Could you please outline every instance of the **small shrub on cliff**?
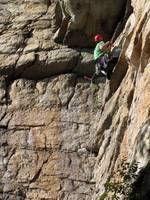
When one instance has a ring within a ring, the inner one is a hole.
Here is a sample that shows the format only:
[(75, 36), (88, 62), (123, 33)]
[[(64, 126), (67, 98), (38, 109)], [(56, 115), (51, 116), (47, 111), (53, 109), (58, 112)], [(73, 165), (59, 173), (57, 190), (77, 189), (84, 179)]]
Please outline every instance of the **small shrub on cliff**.
[[(123, 160), (118, 168), (118, 169), (114, 175), (113, 176), (113, 177), (108, 179), (104, 186), (105, 188), (105, 192), (100, 196), (99, 200), (108, 200), (106, 199), (117, 200), (122, 199), (127, 200), (132, 199), (132, 195), (131, 197), (133, 185), (134, 183), (137, 179), (137, 174), (136, 174), (138, 167), (138, 163), (134, 163), (134, 164), (130, 166), (131, 165)], [(116, 177), (119, 177), (119, 179), (118, 181)]]

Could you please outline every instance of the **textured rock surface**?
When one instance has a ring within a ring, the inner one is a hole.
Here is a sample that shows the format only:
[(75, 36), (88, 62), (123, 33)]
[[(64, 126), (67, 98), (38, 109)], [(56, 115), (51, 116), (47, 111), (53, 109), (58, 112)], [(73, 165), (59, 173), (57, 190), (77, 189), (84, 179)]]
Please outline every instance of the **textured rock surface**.
[[(0, 2), (0, 68), (0, 74), (9, 76), (14, 79), (19, 77), (37, 79), (48, 77), (56, 74), (72, 72), (76, 68), (78, 70), (77, 63), (84, 65), (85, 60), (82, 59), (82, 52), (89, 57), (86, 61), (86, 67), (90, 74), (94, 72), (90, 68), (94, 66), (92, 62), (92, 50), (80, 49), (70, 49), (64, 46), (59, 45), (53, 42), (53, 38), (54, 34), (55, 12), (53, 14), (54, 9), (58, 3), (55, 1), (44, 0), (40, 1), (16, 1), (18, 0), (10, 1), (1, 1)], [(85, 74), (85, 70), (79, 69), (79, 73)], [(87, 64), (91, 64), (88, 66)]]
[(66, 0), (61, 1), (49, 0), (22, 1), (18, 0), (0, 0), (0, 199), (23, 200), (45, 199), (58, 200), (97, 200), (104, 191), (104, 184), (112, 173), (116, 171), (118, 164), (125, 158), (128, 163), (139, 162), (137, 166), (145, 168), (142, 178), (142, 184), (136, 187), (143, 190), (140, 200), (148, 200), (149, 187), (145, 184), (146, 176), (150, 177), (149, 168), (150, 105), (149, 93), (150, 89), (150, 4), (149, 0), (137, 1), (133, 0), (127, 2), (126, 13), (117, 31), (121, 30), (130, 12), (130, 3), (133, 7), (133, 12), (130, 16), (122, 33), (117, 39), (116, 44), (122, 45), (122, 51), (120, 59), (115, 69), (111, 80), (106, 83), (104, 79), (97, 80), (99, 85), (91, 87), (90, 82), (78, 77), (78, 75), (89, 75), (93, 73), (92, 49), (73, 48), (55, 43), (53, 39), (71, 46), (86, 47), (92, 45), (91, 40), (92, 36), (103, 27), (103, 33), (109, 38), (116, 26), (116, 22), (120, 21), (121, 13), (127, 1), (76, 1)]
[[(150, 77), (149, 79), (150, 70), (150, 2), (146, 1), (141, 5), (133, 1), (132, 3), (134, 7), (134, 13), (130, 16), (125, 29), (121, 36), (124, 38), (122, 55), (113, 75), (112, 79), (107, 87), (105, 95), (105, 105), (98, 127), (95, 137), (95, 141), (94, 146), (97, 145), (97, 149), (99, 149), (99, 153), (95, 167), (95, 178), (97, 185), (95, 194), (93, 198), (94, 199), (99, 196), (103, 189), (103, 184), (116, 168), (117, 165), (124, 157), (128, 163), (138, 163), (139, 168), (145, 168), (149, 162), (149, 137), (150, 131), (149, 129), (150, 125), (149, 121), (150, 113), (149, 114), (150, 102), (149, 94), (150, 88)], [(140, 199), (147, 199), (146, 195), (149, 193), (149, 189), (145, 187), (145, 192), (143, 186), (143, 193)], [(123, 37), (126, 36), (126, 39)]]
[(97, 96), (102, 96), (103, 91), (102, 87), (103, 83), (100, 85), (101, 89), (97, 88), (91, 88), (88, 83), (72, 74), (68, 74), (39, 81), (33, 81), (25, 79), (19, 79), (10, 84), (6, 88), (4, 79), (1, 80), (1, 112), (0, 132), (1, 142), (0, 167), (1, 199), (51, 199), (70, 199), (74, 200), (83, 199), (91, 199), (94, 189), (95, 184), (92, 179), (93, 168), (95, 163), (96, 155), (88, 150), (87, 146), (94, 129), (93, 123), (96, 119), (97, 108), (101, 106), (101, 102), (97, 102)]
[[(36, 79), (43, 78), (52, 75), (69, 72), (75, 69), (76, 72), (81, 75), (85, 74), (85, 66), (82, 72), (82, 67), (76, 67), (77, 63), (82, 64), (82, 55), (90, 55), (87, 57), (91, 57), (91, 50), (68, 49), (53, 42), (53, 38), (70, 46), (86, 47), (92, 44), (93, 35), (99, 31), (106, 36), (106, 40), (111, 35), (124, 12), (124, 7), (126, 3), (126, 0), (120, 2), (119, 0), (114, 0), (114, 2), (107, 0), (104, 4), (98, 1), (77, 1), (65, 0), (61, 1), (55, 0), (18, 1), (19, 0), (7, 1), (0, 0), (0, 5), (0, 51), (0, 74), (8, 75), (13, 78), (20, 77)], [(86, 60), (86, 72), (92, 73), (91, 66), (93, 67), (92, 59)], [(67, 24), (66, 23), (66, 18), (68, 19)]]
[(92, 41), (91, 40), (96, 33), (100, 32), (105, 35), (106, 39), (110, 38), (118, 22), (120, 21), (124, 14), (126, 5), (126, 0), (113, 0), (99, 1), (95, 0), (89, 1), (91, 0), (81, 0), (83, 1), (78, 0), (74, 1), (75, 0), (59, 0), (58, 6), (59, 6), (62, 13), (62, 15), (60, 19), (59, 18), (57, 12), (55, 18), (59, 19), (55, 26), (59, 28), (58, 29), (55, 34), (55, 40), (63, 42), (68, 45), (71, 46), (87, 47), (92, 45)]

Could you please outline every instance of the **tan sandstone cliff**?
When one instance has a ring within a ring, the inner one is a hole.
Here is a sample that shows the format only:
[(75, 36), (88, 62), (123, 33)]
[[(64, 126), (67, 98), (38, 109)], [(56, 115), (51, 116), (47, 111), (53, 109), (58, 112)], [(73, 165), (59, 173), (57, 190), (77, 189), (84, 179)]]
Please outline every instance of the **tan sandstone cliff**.
[[(75, 0), (0, 0), (0, 199), (23, 200), (99, 200), (105, 189), (104, 184), (117, 169), (119, 164), (125, 159), (129, 164), (138, 163), (138, 171), (144, 169), (140, 183), (135, 190), (142, 191), (138, 200), (149, 200), (149, 187), (150, 129), (150, 44), (150, 0), (131, 0), (133, 1), (108, 0), (104, 2), (99, 0)], [(110, 81), (100, 78), (96, 86), (91, 86), (89, 81), (83, 79), (83, 75), (91, 75), (94, 69), (93, 56), (93, 43), (92, 39), (94, 34), (101, 31), (105, 35), (106, 39), (110, 39), (116, 28), (116, 45), (122, 45), (121, 56)]]
[[(150, 1), (132, 1), (133, 10), (133, 14), (131, 14), (127, 22), (124, 30), (119, 39), (123, 41), (123, 48), (121, 57), (110, 82), (105, 89), (105, 104), (98, 126), (95, 138), (95, 144), (99, 148), (99, 152), (95, 167), (95, 175), (98, 191), (102, 190), (103, 184), (119, 162), (126, 157), (127, 162), (132, 163), (138, 163), (138, 168), (145, 168), (149, 166), (149, 152), (150, 142), (149, 138), (150, 132), (150, 125), (149, 121), (150, 113), (149, 111), (150, 107), (150, 77), (149, 79), (150, 71)], [(145, 182), (145, 176), (141, 181), (141, 187), (144, 191), (139, 199), (149, 199), (149, 196), (145, 196), (149, 193), (148, 185), (149, 181)]]

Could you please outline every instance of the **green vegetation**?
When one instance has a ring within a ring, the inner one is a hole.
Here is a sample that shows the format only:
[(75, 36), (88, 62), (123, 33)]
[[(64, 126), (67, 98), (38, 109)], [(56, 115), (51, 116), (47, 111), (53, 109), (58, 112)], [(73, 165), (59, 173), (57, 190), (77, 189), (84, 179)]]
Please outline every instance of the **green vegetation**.
[(135, 197), (133, 197), (134, 194), (132, 193), (133, 189), (133, 185), (137, 179), (137, 175), (138, 176), (136, 173), (138, 168), (138, 163), (135, 163), (131, 165), (123, 160), (119, 166), (117, 171), (116, 172), (112, 177), (108, 179), (104, 186), (105, 187), (105, 191), (99, 198), (99, 200), (108, 200), (106, 199), (117, 200), (122, 199), (127, 200), (131, 200)]

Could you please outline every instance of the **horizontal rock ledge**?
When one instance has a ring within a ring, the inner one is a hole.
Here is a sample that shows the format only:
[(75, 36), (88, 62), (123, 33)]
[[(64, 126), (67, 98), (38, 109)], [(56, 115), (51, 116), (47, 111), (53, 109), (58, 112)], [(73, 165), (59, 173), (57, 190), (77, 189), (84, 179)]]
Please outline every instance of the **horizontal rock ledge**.
[(20, 55), (16, 53), (17, 54), (1, 54), (0, 56), (0, 60), (3, 60), (3, 62), (0, 61), (0, 75), (3, 76), (7, 76), (14, 79), (19, 78), (36, 79), (36, 80), (61, 74), (73, 72), (79, 76), (89, 75), (90, 77), (94, 72), (93, 50), (94, 49), (76, 49), (66, 48), (62, 48), (60, 49), (56, 49), (49, 51), (30, 52), (26, 53), (24, 52)]

